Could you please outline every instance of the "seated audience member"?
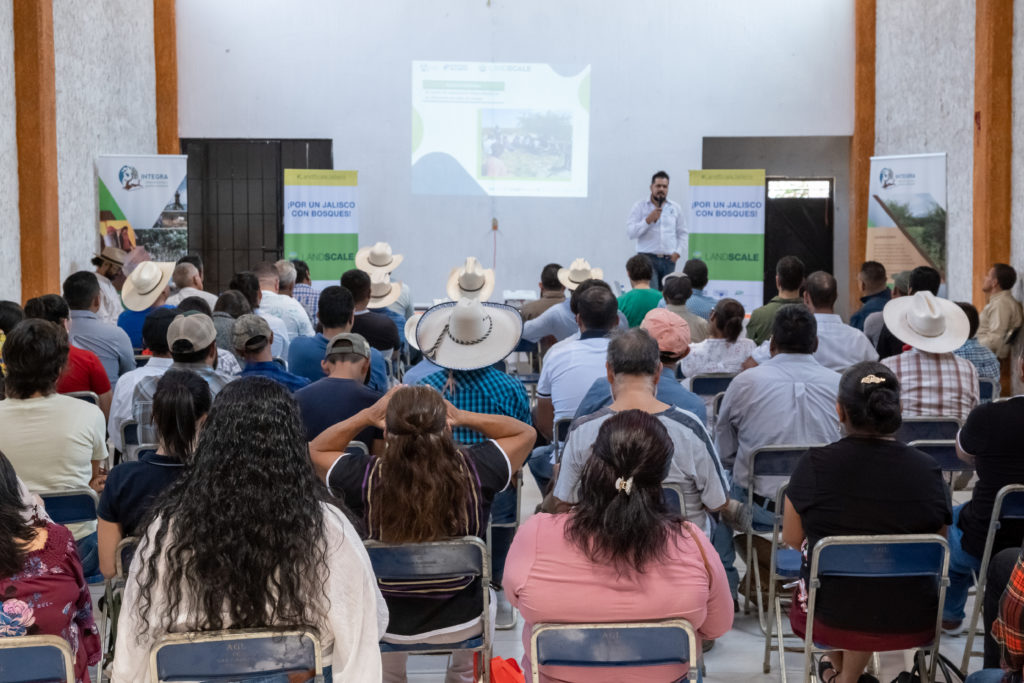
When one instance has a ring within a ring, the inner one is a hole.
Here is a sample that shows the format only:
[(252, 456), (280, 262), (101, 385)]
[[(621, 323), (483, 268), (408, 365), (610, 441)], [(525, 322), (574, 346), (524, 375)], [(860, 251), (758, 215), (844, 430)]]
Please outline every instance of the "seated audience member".
[(140, 536), (145, 530), (142, 523), (156, 497), (177, 479), (191, 458), (200, 427), (210, 408), (212, 399), (208, 384), (193, 371), (169, 370), (159, 379), (153, 402), (153, 420), (158, 440), (156, 452), (143, 454), (138, 461), (124, 462), (110, 470), (98, 507), (98, 541), (100, 569), (107, 578), (114, 576), (116, 548), (122, 538)]
[(0, 637), (38, 636), (45, 635), (64, 638), (70, 647), (74, 668), (74, 680), (83, 683), (90, 682), (89, 668), (98, 663), (101, 653), (100, 633), (94, 622), (90, 593), (85, 581), (78, 553), (69, 529), (44, 518), (35, 517), (23, 501), (18, 480), (11, 462), (0, 452), (0, 580)]
[(697, 315), (689, 310), (685, 304), (693, 297), (692, 283), (684, 273), (678, 273), (666, 277), (663, 283), (662, 292), (664, 308), (684, 319), (689, 326), (692, 343), (700, 343), (709, 337), (709, 324), (707, 319)]
[(114, 387), (107, 427), (110, 439), (116, 450), (124, 452), (126, 448), (122, 441), (122, 427), (125, 422), (133, 420), (133, 404), (135, 388), (142, 379), (148, 377), (161, 377), (173, 363), (168, 342), (168, 331), (171, 323), (178, 314), (177, 308), (161, 308), (150, 312), (143, 324), (143, 338), (145, 346), (151, 353), (146, 364), (121, 376)]
[[(216, 369), (222, 374), (233, 377), (241, 374), (242, 369), (235, 351), (222, 349), (218, 344), (217, 350), (218, 354)], [(183, 298), (177, 307), (177, 311), (182, 315), (192, 311), (198, 312), (213, 318), (213, 312), (205, 299), (194, 296)], [(215, 329), (217, 324), (214, 320)]]
[[(295, 392), (295, 399), (299, 406), (307, 441), (311, 441), (329, 427), (351, 417), (360, 411), (371, 406), (379, 400), (382, 394), (366, 386), (364, 381), (369, 369), (371, 349), (366, 341), (359, 335), (348, 333), (341, 333), (332, 338), (328, 343), (322, 363), (326, 376)], [(383, 438), (379, 428), (371, 427), (358, 434), (355, 439), (360, 441), (377, 454), (382, 444), (375, 443)]]
[(957, 356), (968, 360), (974, 365), (980, 379), (989, 379), (999, 382), (1001, 374), (999, 360), (991, 350), (980, 343), (976, 336), (979, 324), (979, 315), (977, 310), (972, 304), (964, 302), (955, 302), (961, 309), (967, 317), (969, 325), (969, 336), (962, 346), (952, 352)]
[[(937, 297), (942, 278), (936, 269), (926, 266), (920, 266), (911, 270), (907, 283), (907, 296), (926, 291)], [(883, 314), (883, 322), (879, 332), (876, 347), (881, 360), (902, 353), (904, 349), (904, 342), (895, 336), (889, 328)], [(900, 298), (895, 295), (895, 290), (893, 298)]]
[[(112, 681), (149, 681), (151, 649), (166, 633), (309, 625), (317, 629), (323, 649), (324, 666), (332, 666), (333, 681), (374, 681), (382, 679), (378, 644), (388, 618), (367, 555), (354, 528), (343, 513), (333, 505), (311, 466), (295, 402), (283, 386), (264, 377), (243, 377), (217, 395), (188, 465), (152, 507), (151, 522), (134, 559), (120, 614), (119, 632), (129, 636), (117, 638)], [(211, 505), (211, 501), (247, 501), (259, 501), (259, 505)]]
[[(391, 274), (403, 261), (404, 257), (400, 254), (394, 254), (391, 245), (385, 242), (378, 242), (371, 246), (363, 247), (358, 250), (355, 257), (355, 264), (356, 268), (370, 274), (377, 272)], [(407, 284), (401, 282), (401, 292), (396, 300), (387, 307), (389, 311), (401, 316), (406, 321), (415, 314), (411, 292)]]
[(463, 265), (453, 268), (450, 273), (446, 285), (446, 294), (451, 301), (458, 301), (462, 299), (472, 299), (480, 301), (487, 301), (493, 292), (495, 285), (494, 269), (484, 269), (476, 257), (471, 256), (466, 259)]
[(100, 320), (97, 314), (100, 304), (100, 289), (95, 274), (85, 271), (80, 271), (69, 276), (63, 283), (63, 297), (70, 308), (70, 327), (68, 335), (70, 343), (95, 353), (103, 365), (111, 385), (115, 384), (119, 376), (135, 368), (134, 353), (131, 340), (123, 329)]
[(872, 313), (881, 312), (885, 305), (891, 299), (891, 293), (887, 285), (887, 276), (885, 266), (877, 261), (865, 261), (862, 265), (857, 277), (860, 294), (861, 308), (850, 317), (850, 326), (866, 333), (865, 322)]
[(15, 302), (11, 301), (0, 301), (0, 400), (3, 396), (3, 385), (4, 365), (2, 355), (2, 348), (6, 337), (16, 325), (24, 319), (25, 315), (21, 306)]
[[(681, 357), (685, 357), (689, 349), (689, 329), (686, 322), (675, 314), (663, 309), (655, 309), (648, 312), (640, 327), (653, 337), (659, 348), (660, 364), (654, 382), (655, 393), (658, 401), (693, 413), (703, 424), (707, 425), (707, 411), (703, 400), (682, 386), (675, 376), (676, 366)], [(598, 377), (582, 400), (575, 414), (577, 418), (595, 413), (613, 402), (612, 381), (609, 377)], [(679, 278), (666, 278), (665, 284), (666, 290), (673, 280)]]
[[(982, 404), (972, 410), (957, 437), (957, 452), (959, 457), (974, 468), (978, 478), (971, 498), (953, 510), (953, 525), (949, 531), (950, 556), (949, 577), (950, 581), (944, 605), (943, 626), (948, 632), (959, 633), (964, 625), (964, 608), (969, 590), (980, 567), (995, 498), (1000, 489), (1010, 484), (1024, 484), (1024, 462), (1020, 457), (1019, 437), (1012, 425), (1024, 416), (1024, 397), (1015, 397), (1005, 401)], [(1024, 530), (1020, 523), (1008, 521), (1003, 523), (997, 533), (993, 553), (1010, 546), (1019, 547)], [(1018, 358), (1014, 369), (1024, 377), (1024, 360)]]
[(743, 323), (745, 312), (742, 305), (736, 299), (726, 298), (718, 301), (711, 312), (709, 322), (709, 336), (704, 342), (690, 344), (689, 352), (680, 362), (679, 366), (683, 375), (690, 378), (700, 374), (717, 373), (738, 373), (743, 368), (743, 364), (757, 348), (752, 340), (739, 337), (743, 332)]
[[(104, 481), (100, 466), (107, 456), (103, 413), (91, 403), (56, 393), (56, 382), (67, 362), (68, 344), (66, 331), (56, 324), (40, 319), (28, 319), (19, 324), (7, 339), (3, 350), (7, 369), (6, 384), (7, 399), (0, 403), (0, 450), (6, 454), (29, 490), (37, 492), (89, 486), (98, 492), (102, 490)], [(85, 575), (91, 577), (98, 572), (95, 521), (68, 525), (77, 543)]]
[(398, 348), (402, 348), (405, 344), (404, 328), (406, 321), (405, 317), (389, 307), (400, 298), (402, 291), (402, 282), (392, 281), (388, 273), (371, 273), (371, 293), (367, 308), (369, 312), (385, 316), (393, 322), (398, 333), (399, 344)]
[(284, 369), (281, 364), (274, 361), (271, 352), (273, 333), (265, 320), (258, 315), (248, 314), (242, 316), (235, 321), (233, 333), (235, 350), (242, 357), (244, 364), (241, 376), (263, 376), (277, 381), (293, 392), (310, 384), (308, 379), (291, 373)]
[[(417, 543), (467, 535), (483, 537), (494, 494), (507, 488), (529, 453), (536, 436), (532, 427), (509, 417), (465, 412), (445, 402), (439, 393), (427, 387), (402, 387), (388, 393), (373, 406), (326, 430), (308, 445), (317, 472), (356, 515), (365, 521), (369, 539), (390, 543)], [(487, 588), (475, 580), (444, 593), (415, 582), (382, 586), (391, 616), (384, 642), (416, 642), (429, 633), (440, 631), (429, 642), (458, 642), (481, 633), (480, 612), (481, 591)], [(384, 423), (386, 445), (381, 456), (342, 452), (350, 441), (368, 427)], [(452, 655), (447, 681), (473, 681), (473, 654), (462, 650)], [(405, 653), (384, 653), (384, 681), (405, 680)], [(486, 440), (469, 447), (457, 447), (450, 427), (464, 427), (483, 434)]]
[(706, 320), (710, 319), (710, 314), (716, 305), (718, 300), (704, 293), (709, 280), (709, 275), (706, 263), (699, 259), (689, 259), (684, 265), (682, 271), (690, 280), (693, 289), (691, 297), (687, 301), (688, 311)]
[(229, 352), (238, 362), (238, 358), (233, 347), (233, 331), (234, 321), (239, 317), (253, 312), (248, 301), (240, 291), (229, 289), (219, 296), (211, 316), (217, 331), (217, 342), (218, 349)]
[(154, 309), (165, 306), (170, 294), (170, 281), (175, 266), (170, 263), (146, 261), (137, 265), (126, 280), (122, 292), (122, 298), (125, 309), (118, 317), (117, 325), (127, 333), (134, 349), (141, 349), (143, 343), (141, 329), (146, 316)]
[[(526, 341), (536, 343), (549, 336), (559, 342), (579, 332), (577, 320), (568, 300), (561, 303), (553, 305), (536, 317), (525, 323), (522, 338)], [(582, 282), (589, 280), (600, 280), (603, 276), (603, 270), (599, 268), (592, 268), (586, 260), (581, 258), (573, 261), (569, 268), (561, 268), (556, 272), (556, 277), (563, 287), (571, 292), (575, 291)]]
[(395, 323), (386, 315), (370, 311), (367, 307), (372, 295), (372, 286), (370, 274), (357, 269), (350, 269), (341, 276), (341, 286), (348, 290), (352, 296), (354, 305), (354, 319), (350, 330), (364, 337), (371, 346), (381, 352), (389, 352), (399, 349), (400, 340)]
[[(63, 394), (75, 392), (92, 392), (97, 395), (100, 407), (105, 417), (109, 415), (112, 397), (111, 385), (102, 364), (94, 353), (69, 344), (68, 362), (56, 385), (57, 392)], [(69, 326), (70, 310), (63, 298), (55, 294), (48, 294), (28, 300), (25, 306), (25, 316), (29, 318), (38, 318), (50, 321), (67, 330)]]
[[(506, 566), (505, 585), (511, 601), (524, 616), (523, 641), (528, 654), (532, 624), (551, 621), (567, 623), (652, 620), (679, 617), (689, 620), (697, 631), (699, 653), (702, 638), (712, 639), (722, 636), (732, 627), (733, 607), (723, 566), (702, 531), (665, 505), (660, 485), (673, 457), (674, 445), (663, 420), (640, 410), (626, 410), (603, 421), (579, 478), (578, 501), (568, 514), (536, 514), (518, 529)], [(555, 667), (541, 672), (541, 680), (585, 680), (589, 682), (676, 680), (685, 677), (686, 667), (665, 666), (636, 669), (587, 669), (585, 675)], [(532, 667), (527, 654), (522, 661), (528, 678)]]
[[(309, 266), (305, 261), (293, 258), (290, 262), (296, 271), (295, 280), (291, 290), (291, 296), (300, 303), (315, 327), (318, 323), (317, 312), (320, 292), (312, 286)], [(282, 268), (280, 260), (274, 265), (278, 267), (280, 273)]]
[(1010, 338), (1024, 323), (1024, 313), (1020, 304), (1012, 295), (1011, 291), (1017, 280), (1017, 273), (1012, 266), (1002, 263), (995, 263), (986, 276), (982, 288), (989, 298), (980, 315), (977, 335), (979, 343), (994, 352), (999, 360), (1010, 358)]
[(618, 297), (618, 308), (626, 317), (630, 328), (638, 327), (647, 312), (657, 307), (662, 295), (659, 290), (651, 287), (651, 282), (654, 275), (653, 267), (649, 258), (641, 254), (637, 254), (627, 259), (626, 270), (632, 289)]
[(172, 274), (172, 281), (177, 291), (167, 299), (166, 304), (178, 307), (185, 298), (197, 297), (204, 301), (211, 308), (216, 305), (218, 299), (217, 295), (204, 291), (202, 278), (198, 269), (193, 263), (181, 262), (174, 266)]
[[(553, 346), (546, 356), (537, 384), (536, 427), (549, 440), (556, 438), (553, 432), (555, 422), (564, 418), (572, 418), (595, 379), (606, 375), (606, 359), (610, 333), (617, 327), (618, 312), (615, 298), (607, 286), (588, 285), (575, 298), (578, 311), (576, 318), (581, 333), (579, 339), (567, 340)], [(542, 492), (546, 492), (551, 478), (553, 447), (543, 446), (535, 450), (530, 461), (530, 469)]]
[(262, 293), (260, 282), (252, 272), (245, 271), (234, 274), (229, 283), (229, 289), (239, 291), (246, 299), (252, 312), (264, 318), (268, 323), (275, 336), (275, 340), (272, 346), (272, 353), (274, 357), (287, 358), (290, 340), (287, 328), (284, 321), (279, 317), (261, 309)]
[[(323, 378), (327, 372), (322, 366), (329, 340), (340, 334), (352, 332), (355, 306), (351, 293), (343, 287), (335, 285), (325, 288), (320, 294), (318, 305), (318, 317), (323, 330), (312, 337), (302, 337), (296, 340), (290, 349), (288, 361), (290, 371), (313, 382)], [(382, 354), (371, 346), (370, 371), (368, 385), (370, 389), (382, 393), (388, 390), (388, 380), (385, 362)]]
[[(864, 319), (863, 331), (877, 351), (879, 337), (884, 326), (882, 309), (872, 312)], [(903, 271), (896, 273), (893, 277), (893, 283), (890, 298), (891, 299), (909, 295), (909, 284), (911, 271)]]
[(260, 309), (284, 321), (289, 341), (302, 336), (311, 336), (315, 334), (310, 318), (300, 303), (291, 297), (280, 293), (281, 283), (281, 275), (275, 264), (268, 262), (262, 262), (253, 267), (253, 273), (258, 279), (261, 292)]
[(205, 279), (205, 274), (204, 263), (200, 254), (192, 253), (181, 257), (176, 261), (175, 266), (185, 263), (189, 263), (196, 267), (199, 275), (201, 279)]
[(542, 270), (539, 285), (540, 297), (536, 300), (525, 302), (520, 309), (520, 313), (525, 323), (534, 319), (552, 307), (565, 301), (565, 288), (558, 278), (558, 272), (562, 267), (556, 263), (548, 263)]
[(127, 255), (123, 250), (116, 247), (105, 247), (100, 254), (95, 256), (91, 261), (92, 265), (96, 266), (95, 274), (101, 290), (101, 301), (100, 308), (97, 313), (100, 320), (116, 326), (119, 315), (124, 311), (120, 293), (124, 283), (125, 277), (122, 269)]
[[(417, 385), (421, 380), (430, 375), (443, 370), (420, 352), (420, 360), (405, 371), (402, 377), (402, 383), (409, 386)], [(420, 348), (416, 340), (416, 329), (423, 314), (419, 313), (406, 321), (405, 330), (405, 336), (411, 349), (419, 352)]]
[(766, 304), (754, 310), (751, 314), (746, 330), (746, 335), (759, 346), (771, 336), (772, 322), (777, 311), (786, 305), (804, 303), (799, 291), (804, 279), (805, 270), (803, 262), (795, 256), (785, 256), (778, 261), (776, 268), (776, 276), (775, 280), (778, 294)]
[[(952, 518), (940, 467), (930, 456), (891, 438), (901, 425), (900, 386), (893, 372), (877, 362), (861, 362), (847, 370), (840, 381), (837, 408), (846, 436), (828, 445), (811, 448), (802, 456), (789, 482), (785, 503), (783, 539), (790, 547), (804, 549), (800, 583), (794, 595), (790, 618), (794, 632), (803, 638), (806, 628), (806, 607), (810, 557), (816, 542), (833, 535), (944, 533)], [(873, 651), (913, 648), (934, 640), (937, 587), (931, 577), (900, 578), (860, 582), (854, 578), (821, 578), (821, 597), (816, 604), (814, 639), (842, 649), (821, 658), (818, 680), (851, 683), (860, 681)]]
[(970, 683), (1003, 683), (1009, 673), (1009, 680), (1019, 680), (1024, 670), (1024, 640), (1020, 635), (1024, 630), (1024, 557), (1020, 547), (1006, 549), (994, 554), (990, 560), (984, 594), (984, 668), (969, 675), (966, 680)]
[(922, 291), (912, 295), (891, 300), (884, 310), (886, 328), (901, 342), (911, 346), (909, 350), (882, 360), (883, 364), (890, 368), (900, 381), (903, 417), (935, 416), (954, 417), (963, 422), (978, 402), (979, 388), (977, 371), (971, 362), (952, 353), (967, 340), (969, 332), (968, 317), (956, 303), (933, 296), (929, 291)]

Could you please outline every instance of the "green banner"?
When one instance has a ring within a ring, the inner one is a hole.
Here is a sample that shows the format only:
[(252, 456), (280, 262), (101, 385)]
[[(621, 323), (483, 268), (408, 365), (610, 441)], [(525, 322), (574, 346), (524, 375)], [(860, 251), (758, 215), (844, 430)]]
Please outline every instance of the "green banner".
[(330, 280), (338, 281), (344, 272), (355, 267), (354, 257), (358, 247), (358, 234), (336, 234), (284, 233), (284, 257), (290, 259), (297, 258), (306, 261), (317, 281)]
[(702, 259), (707, 265), (709, 272), (714, 274), (716, 280), (751, 281), (760, 281), (764, 275), (763, 252), (763, 234), (737, 234), (699, 233), (690, 235), (689, 240), (690, 257)]

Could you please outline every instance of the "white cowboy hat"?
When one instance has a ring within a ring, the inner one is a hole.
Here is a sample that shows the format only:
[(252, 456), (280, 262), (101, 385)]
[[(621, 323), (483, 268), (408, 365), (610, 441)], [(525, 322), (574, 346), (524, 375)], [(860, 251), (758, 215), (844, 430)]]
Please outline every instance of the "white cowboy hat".
[(452, 269), (446, 285), (446, 293), (451, 300), (456, 301), (462, 298), (470, 298), (485, 301), (489, 299), (494, 290), (495, 282), (493, 269), (484, 269), (475, 257), (468, 257), (464, 265)]
[(508, 305), (463, 298), (456, 302), (447, 302), (434, 306), (423, 313), (416, 327), (416, 342), (426, 358), (442, 367), (453, 370), (473, 370), (489, 366), (503, 359), (513, 351), (520, 339), (523, 326), (522, 318), (516, 309)]
[(127, 254), (124, 250), (116, 247), (104, 247), (101, 253), (96, 255), (96, 257), (119, 266), (124, 266), (125, 261)]
[(378, 242), (371, 246), (362, 248), (357, 251), (355, 258), (355, 268), (371, 274), (377, 272), (389, 273), (396, 269), (404, 259), (403, 255), (393, 254), (391, 246), (385, 242)]
[(568, 290), (573, 291), (586, 279), (603, 279), (603, 270), (599, 268), (592, 268), (587, 260), (580, 258), (576, 258), (571, 264), (569, 268), (560, 268), (557, 275), (559, 280)]
[(366, 307), (375, 309), (384, 308), (395, 302), (401, 294), (402, 288), (401, 283), (391, 281), (390, 276), (387, 272), (381, 271), (370, 273), (371, 281), (371, 297)]
[(124, 305), (127, 309), (135, 311), (143, 311), (151, 307), (168, 286), (175, 266), (174, 262), (163, 262), (145, 261), (136, 266), (128, 276), (124, 284), (121, 294)]
[(898, 339), (921, 351), (932, 353), (941, 353), (952, 352), (964, 344), (968, 338), (970, 327), (967, 316), (957, 304), (951, 301), (937, 297), (930, 292), (924, 291), (908, 296), (895, 298), (886, 304), (883, 310), (883, 319), (885, 324)]
[(407, 319), (404, 329), (405, 338), (408, 344), (415, 350), (420, 350), (416, 340), (416, 329), (419, 322), (423, 315), (423, 313), (417, 313)]

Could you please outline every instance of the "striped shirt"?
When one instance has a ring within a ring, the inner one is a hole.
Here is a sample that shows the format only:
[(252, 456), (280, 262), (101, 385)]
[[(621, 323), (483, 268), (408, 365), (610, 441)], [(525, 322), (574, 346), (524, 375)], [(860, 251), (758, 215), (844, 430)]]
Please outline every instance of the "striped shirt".
[(923, 352), (915, 347), (898, 355), (885, 358), (881, 362), (892, 370), (900, 382), (901, 388), (902, 413), (904, 417), (954, 417), (963, 422), (978, 403), (979, 397), (978, 372), (970, 361), (955, 355), (951, 352), (938, 354)]
[(975, 337), (969, 339), (959, 348), (952, 353), (966, 359), (974, 364), (980, 378), (992, 379), (996, 381), (1000, 381), (1000, 368), (998, 359), (992, 351), (984, 346)]

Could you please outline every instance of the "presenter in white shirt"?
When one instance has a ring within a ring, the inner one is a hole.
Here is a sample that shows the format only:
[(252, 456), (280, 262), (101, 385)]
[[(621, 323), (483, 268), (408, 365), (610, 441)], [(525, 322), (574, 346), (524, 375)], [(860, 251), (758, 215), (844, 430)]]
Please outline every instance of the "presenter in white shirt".
[(679, 204), (668, 199), (669, 175), (664, 171), (658, 171), (653, 175), (648, 199), (639, 201), (633, 206), (628, 219), (626, 229), (627, 238), (637, 240), (637, 252), (646, 256), (651, 260), (655, 276), (650, 285), (660, 290), (665, 276), (674, 272), (676, 263), (682, 255), (687, 253), (688, 239), (682, 210)]

